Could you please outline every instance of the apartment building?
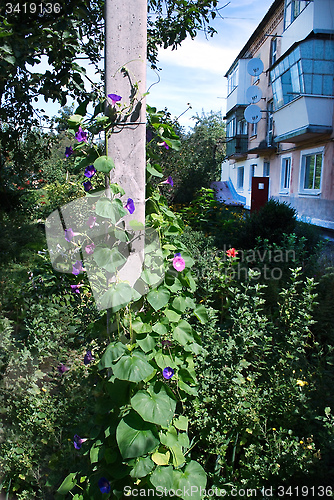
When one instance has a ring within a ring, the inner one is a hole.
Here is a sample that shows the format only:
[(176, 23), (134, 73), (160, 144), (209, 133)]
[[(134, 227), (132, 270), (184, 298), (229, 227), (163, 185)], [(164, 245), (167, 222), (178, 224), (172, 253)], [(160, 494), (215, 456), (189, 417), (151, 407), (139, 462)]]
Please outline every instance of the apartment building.
[[(227, 72), (228, 86), (226, 121), (226, 159), (222, 166), (222, 181), (242, 200), (246, 208), (251, 208), (258, 194), (253, 178), (259, 178), (259, 189), (269, 186), (268, 196), (288, 203), (296, 209), (300, 219), (322, 227), (334, 229), (334, 174), (333, 125), (334, 29), (334, 0), (275, 0), (264, 17)], [(252, 102), (249, 98), (249, 87), (257, 87), (260, 112), (257, 122), (246, 122), (244, 111)], [(251, 75), (249, 60), (262, 60), (263, 68), (261, 74)]]

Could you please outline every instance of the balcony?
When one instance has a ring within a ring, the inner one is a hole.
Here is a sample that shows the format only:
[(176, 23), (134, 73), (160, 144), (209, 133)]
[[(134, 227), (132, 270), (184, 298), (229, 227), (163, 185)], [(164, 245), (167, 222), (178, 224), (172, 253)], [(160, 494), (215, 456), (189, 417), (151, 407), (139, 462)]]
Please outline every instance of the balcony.
[(231, 138), (227, 138), (226, 141), (226, 156), (229, 157), (237, 156), (241, 156), (246, 154), (248, 149), (248, 136), (246, 135), (238, 135), (236, 136)]
[(333, 121), (333, 109), (334, 97), (302, 95), (274, 112), (275, 134), (275, 143), (296, 143), (308, 140), (323, 135), (327, 135), (332, 133)]

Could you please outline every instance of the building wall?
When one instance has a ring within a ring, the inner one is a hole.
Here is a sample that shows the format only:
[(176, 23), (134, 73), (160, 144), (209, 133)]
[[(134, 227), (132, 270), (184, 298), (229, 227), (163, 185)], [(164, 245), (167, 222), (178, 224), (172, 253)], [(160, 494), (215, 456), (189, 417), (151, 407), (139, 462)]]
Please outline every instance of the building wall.
[[(254, 156), (254, 154), (252, 158), (246, 158), (242, 161), (240, 160), (234, 163), (227, 160), (222, 164), (222, 173), (221, 180), (226, 181), (231, 180), (238, 194), (246, 198), (245, 208), (250, 210), (251, 202), (251, 181), (252, 177), (251, 173), (253, 173), (252, 165), (255, 165), (254, 172), (254, 177), (260, 177), (264, 176), (264, 162), (269, 160), (263, 157)], [(238, 187), (238, 168), (244, 168), (244, 178), (243, 187), (241, 188)], [(269, 194), (270, 192), (270, 185), (269, 187)]]
[[(248, 153), (233, 156), (222, 165), (222, 179), (231, 179), (238, 193), (246, 197), (246, 208), (250, 208), (251, 200), (251, 165), (255, 165), (254, 176), (264, 176), (263, 168), (265, 162), (270, 164), (269, 196), (290, 204), (297, 210), (299, 219), (334, 230), (334, 147), (333, 96), (323, 91), (324, 97), (299, 96), (274, 112), (274, 136), (282, 135), (282, 141), (276, 144), (276, 151), (265, 147), (267, 135), (267, 113), (263, 113), (255, 135), (251, 133), (252, 127), (248, 125)], [(263, 95), (259, 105), (262, 111), (265, 111), (272, 98), (272, 88), (269, 74), (271, 37), (266, 35), (282, 35), (277, 38), (277, 60), (297, 42), (305, 39), (314, 28), (322, 33), (332, 33), (334, 20), (334, 0), (313, 0), (284, 32), (283, 1), (263, 26), (256, 39), (252, 38), (250, 45), (242, 50), (243, 57), (259, 57), (264, 64), (264, 70), (258, 81), (251, 83), (260, 86)], [(303, 176), (305, 167), (305, 156), (322, 147), (323, 153), (322, 173), (320, 189), (309, 191), (303, 189)], [(314, 42), (314, 50), (321, 45), (326, 49), (322, 58), (334, 64), (333, 44), (332, 40), (325, 41), (321, 40)], [(291, 158), (290, 183), (288, 189), (282, 188), (282, 161), (287, 157)], [(318, 73), (324, 78), (320, 69), (319, 57), (312, 51), (312, 77), (314, 80)], [(292, 138), (283, 135), (294, 129), (304, 128), (313, 126), (297, 137), (292, 134)], [(244, 187), (238, 188), (238, 167), (244, 167)], [(307, 69), (303, 67), (303, 74), (306, 75)], [(318, 93), (312, 88), (311, 93)], [(328, 132), (332, 125), (332, 133)], [(313, 46), (309, 41), (307, 46)]]

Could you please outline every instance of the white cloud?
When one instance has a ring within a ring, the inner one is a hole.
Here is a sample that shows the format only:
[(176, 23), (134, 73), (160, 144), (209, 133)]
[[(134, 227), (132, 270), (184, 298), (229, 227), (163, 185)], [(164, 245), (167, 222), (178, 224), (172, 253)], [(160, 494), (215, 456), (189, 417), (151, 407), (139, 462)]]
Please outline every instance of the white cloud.
[(199, 71), (208, 71), (219, 75), (223, 74), (225, 69), (227, 70), (232, 63), (236, 55), (236, 49), (232, 47), (227, 48), (227, 47), (215, 45), (212, 39), (205, 41), (186, 39), (177, 50), (168, 49), (159, 51), (159, 62), (163, 66), (166, 64), (170, 64), (176, 66), (180, 66), (183, 68), (195, 68)]

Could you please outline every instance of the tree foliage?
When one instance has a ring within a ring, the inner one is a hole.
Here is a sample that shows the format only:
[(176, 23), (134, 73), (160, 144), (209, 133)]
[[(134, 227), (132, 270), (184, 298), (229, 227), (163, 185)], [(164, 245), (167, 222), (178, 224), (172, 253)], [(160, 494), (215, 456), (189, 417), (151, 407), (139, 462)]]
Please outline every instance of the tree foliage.
[[(220, 179), (221, 166), (225, 153), (225, 125), (221, 113), (212, 111), (207, 114), (203, 113), (194, 117), (195, 125), (191, 130), (187, 132), (175, 121), (173, 125), (181, 140), (180, 147), (177, 151), (167, 150), (161, 146), (155, 150), (159, 162), (163, 169), (166, 176), (171, 175), (174, 182), (173, 196), (167, 196), (170, 202), (183, 203), (188, 203), (192, 201), (196, 193), (202, 188), (209, 188), (212, 181), (216, 181)], [(170, 115), (166, 112), (165, 120), (171, 122)]]
[[(47, 103), (49, 99), (59, 102), (64, 107), (69, 100), (74, 99), (82, 103), (97, 100), (99, 90), (103, 91), (103, 73), (98, 66), (102, 58), (104, 42), (104, 0), (61, 0), (52, 4), (46, 0), (34, 4), (2, 3), (0, 9), (0, 180), (10, 152), (17, 158), (21, 155), (20, 148), (22, 135), (35, 126), (40, 126), (41, 118), (45, 117), (43, 108), (38, 113), (33, 106), (42, 95)], [(176, 48), (188, 36), (195, 37), (198, 30), (204, 30), (212, 36), (215, 31), (210, 25), (210, 20), (214, 19), (218, 11), (218, 0), (148, 0), (148, 61), (156, 68), (158, 51), (159, 46)], [(83, 59), (94, 65), (101, 77), (100, 84), (88, 90), (86, 71), (80, 64)], [(48, 62), (49, 68), (42, 73), (34, 67), (41, 62)]]

